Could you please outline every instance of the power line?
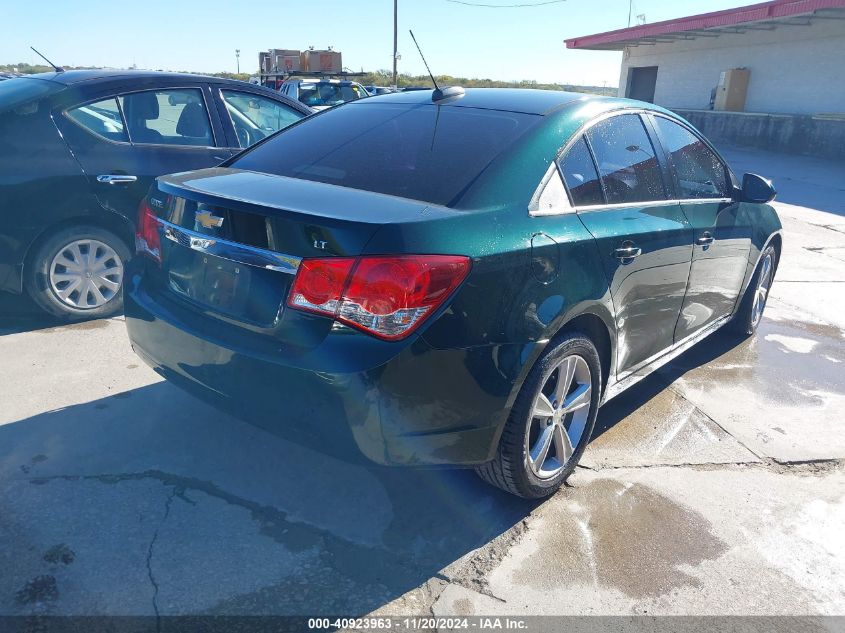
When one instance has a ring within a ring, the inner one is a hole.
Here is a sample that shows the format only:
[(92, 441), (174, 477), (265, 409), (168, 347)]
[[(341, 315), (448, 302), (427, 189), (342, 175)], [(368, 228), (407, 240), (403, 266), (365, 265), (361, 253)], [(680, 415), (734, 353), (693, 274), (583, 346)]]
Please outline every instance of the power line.
[(469, 2), (462, 0), (445, 0), (448, 2), (474, 7), (497, 8), (520, 8), (537, 7), (541, 6), (561, 3), (567, 0), (547, 0), (539, 2), (530, 3), (508, 4), (490, 4)]

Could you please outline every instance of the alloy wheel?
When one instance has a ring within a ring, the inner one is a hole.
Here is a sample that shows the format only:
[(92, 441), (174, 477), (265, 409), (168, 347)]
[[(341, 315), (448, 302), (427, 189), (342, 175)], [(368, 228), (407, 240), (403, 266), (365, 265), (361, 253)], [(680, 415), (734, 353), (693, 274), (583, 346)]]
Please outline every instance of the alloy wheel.
[(54, 294), (64, 303), (74, 308), (82, 310), (98, 308), (110, 301), (119, 292), (123, 278), (124, 270), (121, 258), (112, 247), (105, 243), (94, 239), (84, 239), (71, 242), (59, 250), (52, 259), (49, 269), (49, 283)]
[(752, 309), (752, 327), (756, 326), (760, 320), (764, 311), (772, 279), (773, 265), (773, 258), (771, 254), (767, 254), (761, 264), (761, 268), (757, 286), (755, 291), (754, 302)]
[(592, 376), (586, 360), (578, 355), (570, 355), (561, 360), (548, 377), (535, 398), (525, 436), (525, 453), (529, 468), (539, 479), (550, 479), (559, 474), (567, 464), (581, 440), (589, 417), (592, 398)]

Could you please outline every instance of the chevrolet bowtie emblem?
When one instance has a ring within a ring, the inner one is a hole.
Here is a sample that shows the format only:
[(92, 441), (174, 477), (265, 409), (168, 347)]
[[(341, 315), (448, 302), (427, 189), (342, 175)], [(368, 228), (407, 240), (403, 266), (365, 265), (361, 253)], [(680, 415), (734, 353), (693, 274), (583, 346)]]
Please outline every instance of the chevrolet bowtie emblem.
[(202, 211), (195, 212), (195, 219), (198, 224), (205, 228), (217, 228), (221, 227), (224, 221), (223, 217), (216, 216), (207, 210)]

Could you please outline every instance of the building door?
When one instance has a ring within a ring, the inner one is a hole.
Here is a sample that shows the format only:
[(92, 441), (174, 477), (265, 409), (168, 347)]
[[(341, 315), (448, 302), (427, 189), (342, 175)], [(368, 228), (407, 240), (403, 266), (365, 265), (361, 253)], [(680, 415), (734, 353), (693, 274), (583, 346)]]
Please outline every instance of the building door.
[(629, 79), (627, 89), (626, 97), (652, 103), (654, 102), (654, 98), (658, 67), (656, 66), (638, 67), (629, 69)]

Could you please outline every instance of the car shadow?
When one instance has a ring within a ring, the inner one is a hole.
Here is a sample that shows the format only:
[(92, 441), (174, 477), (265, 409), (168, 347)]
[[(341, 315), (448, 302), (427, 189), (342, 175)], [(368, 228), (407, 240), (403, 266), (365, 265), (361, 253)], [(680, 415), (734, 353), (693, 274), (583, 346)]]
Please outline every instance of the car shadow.
[[(67, 322), (45, 312), (25, 294), (19, 295), (0, 291), (0, 336), (67, 326)], [(93, 323), (98, 319), (80, 319), (73, 322), (74, 327), (86, 328), (86, 323)]]
[[(507, 533), (506, 539), (518, 538), (520, 529), (514, 531), (539, 503), (518, 499), (485, 484), (470, 470), (383, 468), (320, 454), (213, 409), (167, 382), (155, 383), (89, 402), (42, 413), (0, 426), (0, 533), (0, 568), (10, 570), (0, 576), (0, 615), (30, 614), (38, 603), (27, 603), (32, 587), (51, 579), (56, 588), (50, 614), (77, 613), (189, 615), (361, 615), (377, 610), (403, 596), (405, 612), (415, 611), (414, 590), (427, 581), (474, 582), (461, 576), (461, 568), (470, 569), (474, 580), (495, 562), (477, 550)], [(690, 369), (714, 360), (743, 340), (719, 334), (699, 343), (673, 362), (608, 403), (600, 412), (593, 438), (613, 427)], [(72, 552), (71, 563), (56, 565), (52, 551)]]
[[(517, 525), (537, 506), (484, 485), (471, 470), (372, 468), (316, 453), (214, 410), (164, 381), (94, 401), (43, 413), (0, 427), (0, 486), (7, 501), (0, 503), (8, 518), (0, 526), (0, 539), (9, 545), (0, 560), (5, 572), (0, 579), (0, 614), (26, 614), (29, 607), (19, 602), (27, 587), (46, 574), (56, 578), (58, 595), (52, 612), (136, 614), (153, 605), (159, 614), (277, 615), (362, 614), (376, 610), (435, 576), (442, 579), (441, 570)], [(59, 570), (43, 561), (57, 543), (74, 552), (75, 561)]]

